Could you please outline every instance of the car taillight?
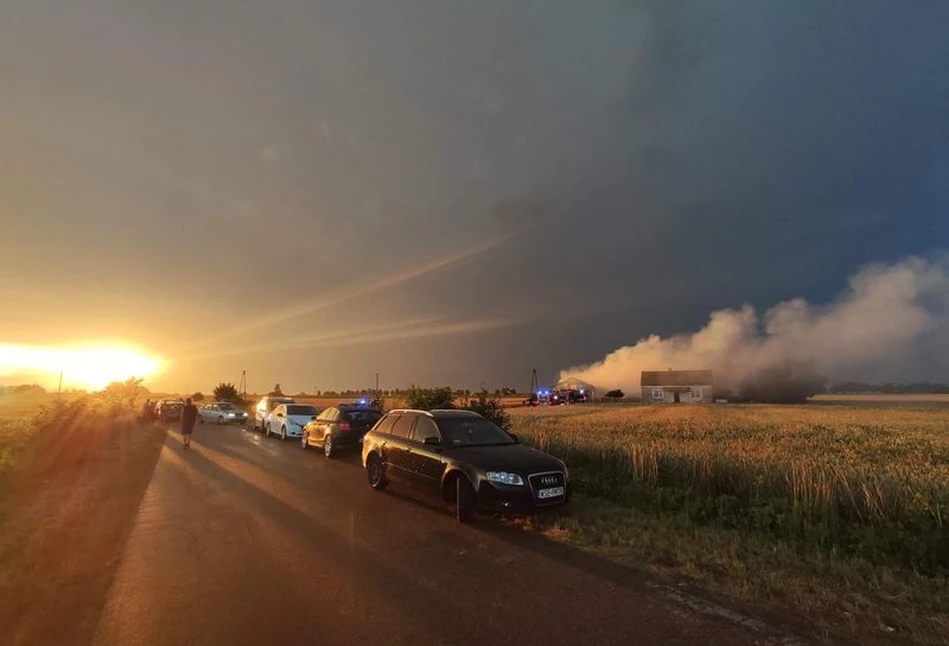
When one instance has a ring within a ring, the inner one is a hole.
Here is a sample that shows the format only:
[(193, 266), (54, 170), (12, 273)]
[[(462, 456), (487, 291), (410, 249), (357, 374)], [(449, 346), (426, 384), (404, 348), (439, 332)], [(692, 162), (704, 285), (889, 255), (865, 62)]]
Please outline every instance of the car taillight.
[(349, 422), (344, 421), (339, 423), (339, 430), (342, 432), (348, 432), (351, 430), (351, 426)]

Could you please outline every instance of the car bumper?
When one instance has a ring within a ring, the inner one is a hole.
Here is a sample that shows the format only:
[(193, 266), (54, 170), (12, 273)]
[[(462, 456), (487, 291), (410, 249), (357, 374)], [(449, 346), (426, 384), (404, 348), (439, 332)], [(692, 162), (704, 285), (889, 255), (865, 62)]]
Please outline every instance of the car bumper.
[(286, 432), (286, 437), (298, 438), (302, 437), (302, 429), (293, 427), (287, 427)]
[(498, 485), (488, 482), (483, 482), (479, 489), (477, 497), (477, 505), (479, 509), (486, 511), (520, 513), (531, 513), (563, 505), (569, 501), (570, 495), (570, 482), (566, 483), (564, 497), (550, 500), (536, 500), (533, 492), (528, 485), (518, 487)]
[(363, 437), (362, 435), (339, 434), (333, 436), (333, 445), (334, 449), (340, 449), (361, 448)]

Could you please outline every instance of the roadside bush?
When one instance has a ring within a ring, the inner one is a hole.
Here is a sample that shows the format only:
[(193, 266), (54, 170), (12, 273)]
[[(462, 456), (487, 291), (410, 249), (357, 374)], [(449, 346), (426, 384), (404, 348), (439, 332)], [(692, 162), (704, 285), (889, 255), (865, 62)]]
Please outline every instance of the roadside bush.
[(199, 402), (204, 401), (205, 397), (203, 393), (199, 392), (196, 392), (192, 394), (191, 398), (193, 402)]
[(407, 392), (405, 396), (405, 405), (409, 408), (424, 410), (454, 408), (454, 396), (451, 387), (429, 388), (420, 388), (416, 386), (412, 386)]
[(214, 390), (214, 396), (216, 401), (237, 403), (240, 398), (236, 386), (232, 383), (227, 383), (221, 382)]
[(467, 409), (477, 413), (496, 424), (504, 430), (509, 431), (512, 425), (512, 421), (510, 416), (504, 408), (499, 397), (495, 395), (490, 395), (486, 390), (482, 390), (478, 395), (478, 400), (468, 403)]

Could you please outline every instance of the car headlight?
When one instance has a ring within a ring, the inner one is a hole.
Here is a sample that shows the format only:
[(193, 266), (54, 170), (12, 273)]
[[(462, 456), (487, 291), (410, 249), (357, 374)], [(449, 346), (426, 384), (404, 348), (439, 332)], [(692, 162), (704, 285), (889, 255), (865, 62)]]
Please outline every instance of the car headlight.
[(487, 479), (493, 482), (497, 482), (509, 485), (520, 486), (524, 486), (524, 481), (518, 474), (500, 471), (496, 472), (487, 472)]

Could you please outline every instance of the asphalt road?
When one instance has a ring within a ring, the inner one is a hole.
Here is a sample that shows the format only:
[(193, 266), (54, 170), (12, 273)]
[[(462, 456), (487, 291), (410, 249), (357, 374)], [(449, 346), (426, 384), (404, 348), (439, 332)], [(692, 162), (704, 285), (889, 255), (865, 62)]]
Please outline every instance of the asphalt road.
[(169, 432), (117, 568), (94, 637), (95, 644), (199, 644), (204, 645), (265, 644), (591, 644), (773, 644), (781, 640), (670, 600), (641, 580), (591, 557), (487, 518), (468, 526), (459, 525), (441, 503), (395, 483), (384, 494), (370, 490), (357, 458), (328, 460), (316, 451), (304, 452), (297, 442), (268, 439), (236, 426), (199, 426), (189, 452), (182, 449), (178, 433)]

